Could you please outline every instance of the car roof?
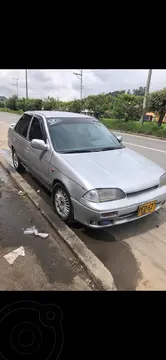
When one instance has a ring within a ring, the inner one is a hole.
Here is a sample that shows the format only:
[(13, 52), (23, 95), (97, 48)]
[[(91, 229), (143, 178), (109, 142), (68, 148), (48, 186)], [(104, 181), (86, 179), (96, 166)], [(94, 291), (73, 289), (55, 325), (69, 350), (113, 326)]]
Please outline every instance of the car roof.
[(57, 111), (50, 111), (43, 110), (39, 111), (27, 111), (25, 112), (26, 114), (41, 115), (45, 116), (46, 118), (53, 117), (68, 117), (73, 118), (71, 117), (75, 118), (77, 117), (86, 118), (91, 118), (89, 119), (93, 118), (90, 116), (78, 113), (69, 112)]

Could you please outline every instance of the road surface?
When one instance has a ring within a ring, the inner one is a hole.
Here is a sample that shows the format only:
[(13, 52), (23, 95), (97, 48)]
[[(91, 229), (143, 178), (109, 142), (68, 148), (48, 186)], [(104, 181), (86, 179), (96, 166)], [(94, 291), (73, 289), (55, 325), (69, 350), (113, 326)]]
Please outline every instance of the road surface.
[[(26, 196), (19, 195), (19, 190), (0, 164), (0, 290), (90, 290), (89, 286), (91, 282), (88, 275), (68, 248), (61, 240), (44, 219), (40, 213)], [(24, 230), (33, 226), (40, 232), (48, 234), (47, 238), (43, 238), (39, 236), (24, 234)], [(19, 252), (18, 258), (14, 259), (14, 255), (13, 251), (19, 250), (21, 246), (23, 249)], [(9, 254), (14, 261), (11, 265), (9, 257), (5, 258), (3, 257)]]
[[(166, 205), (163, 209), (156, 213), (147, 217), (130, 223), (117, 226), (104, 230), (90, 230), (79, 224), (73, 227), (74, 231), (105, 265), (111, 272), (114, 278), (115, 284), (118, 289), (129, 290), (143, 289), (150, 290), (166, 290)], [(118, 131), (114, 133), (118, 135), (122, 135), (124, 144), (128, 147), (146, 157), (161, 166), (166, 170), (166, 141), (159, 140), (131, 135), (120, 134)], [(7, 149), (6, 137), (7, 133), (8, 125), (16, 120), (18, 116), (4, 113), (0, 113), (0, 145), (2, 149)], [(28, 174), (24, 174), (27, 181), (35, 190), (40, 189), (40, 194), (49, 205), (52, 206), (49, 194)]]
[(154, 162), (166, 170), (166, 141), (164, 140), (153, 139), (148, 137), (143, 137), (138, 135), (124, 134), (118, 132), (114, 132), (116, 136), (117, 135), (121, 135), (123, 139), (124, 145), (128, 147), (142, 155), (146, 157), (150, 160)]

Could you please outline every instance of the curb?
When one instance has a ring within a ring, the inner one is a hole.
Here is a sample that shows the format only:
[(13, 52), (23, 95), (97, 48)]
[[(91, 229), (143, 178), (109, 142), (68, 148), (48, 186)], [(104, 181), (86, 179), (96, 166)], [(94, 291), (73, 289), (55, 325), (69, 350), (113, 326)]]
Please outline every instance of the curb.
[(0, 153), (0, 162), (4, 169), (8, 172), (10, 176), (21, 190), (26, 193), (26, 194), (42, 215), (49, 223), (54, 230), (61, 238), (67, 245), (74, 254), (79, 260), (88, 273), (91, 278), (99, 290), (105, 290), (103, 291), (113, 290), (117, 290), (112, 276), (110, 272), (98, 258), (94, 255), (92, 251), (88, 249), (84, 243), (81, 240), (53, 211), (26, 181), (17, 173), (13, 167), (4, 156)]
[(142, 137), (146, 137), (159, 140), (166, 141), (166, 138), (163, 138), (155, 136), (147, 135), (143, 133), (126, 132), (116, 129), (113, 129), (109, 128), (109, 129), (111, 132), (115, 132), (122, 133), (128, 135), (126, 134), (134, 135)]

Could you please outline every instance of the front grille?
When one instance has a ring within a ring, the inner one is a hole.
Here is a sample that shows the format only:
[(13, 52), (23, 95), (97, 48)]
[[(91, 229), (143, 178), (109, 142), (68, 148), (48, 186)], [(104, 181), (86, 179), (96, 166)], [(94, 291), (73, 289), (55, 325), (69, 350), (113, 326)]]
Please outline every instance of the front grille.
[(140, 195), (146, 192), (146, 193), (152, 191), (156, 190), (158, 187), (158, 185), (154, 186), (149, 188), (134, 192), (128, 193), (127, 192), (127, 197), (130, 197)]

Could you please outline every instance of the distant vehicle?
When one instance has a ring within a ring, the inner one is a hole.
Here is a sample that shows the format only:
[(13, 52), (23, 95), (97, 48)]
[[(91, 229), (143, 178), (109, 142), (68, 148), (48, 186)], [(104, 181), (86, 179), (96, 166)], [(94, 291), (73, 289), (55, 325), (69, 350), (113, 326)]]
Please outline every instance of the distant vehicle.
[(61, 219), (69, 224), (76, 220), (91, 228), (103, 228), (132, 221), (145, 216), (158, 210), (166, 200), (166, 174), (163, 169), (140, 155), (124, 146), (121, 137), (117, 137), (95, 118), (84, 115), (67, 112), (47, 111), (30, 111), (25, 113), (16, 124), (12, 124), (8, 131), (8, 144), (12, 151), (13, 163), (16, 170), (21, 173), (26, 168), (46, 187), (51, 191), (55, 210)]

